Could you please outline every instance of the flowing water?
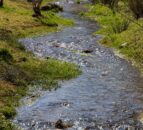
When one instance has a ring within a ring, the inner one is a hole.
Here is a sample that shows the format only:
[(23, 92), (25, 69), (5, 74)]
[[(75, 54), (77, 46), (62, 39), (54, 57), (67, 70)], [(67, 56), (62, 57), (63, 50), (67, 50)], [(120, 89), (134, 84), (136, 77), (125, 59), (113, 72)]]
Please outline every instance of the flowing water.
[(60, 119), (64, 122), (73, 125), (67, 130), (138, 130), (143, 130), (142, 124), (136, 120), (135, 115), (139, 112), (143, 110), (143, 81), (137, 68), (133, 67), (130, 63), (123, 59), (115, 55), (112, 50), (103, 46), (97, 43), (101, 36), (92, 37), (94, 36), (90, 35), (98, 29), (97, 24), (94, 22), (80, 18), (70, 9), (73, 7), (78, 9), (78, 5), (72, 3), (68, 4), (63, 2), (62, 5), (65, 6), (65, 11), (61, 14), (68, 18), (72, 18), (75, 22), (75, 26), (66, 28), (62, 31), (39, 37), (35, 38), (31, 38), (21, 39), (21, 41), (26, 48), (34, 53), (37, 57), (51, 57), (73, 63), (77, 64), (82, 70), (82, 74), (78, 77), (74, 79), (60, 83), (60, 87), (56, 90), (48, 91), (46, 92), (39, 98), (31, 104), (22, 106), (17, 109), (18, 114), (14, 120), (15, 125), (16, 124), (25, 130), (56, 130), (54, 123)]

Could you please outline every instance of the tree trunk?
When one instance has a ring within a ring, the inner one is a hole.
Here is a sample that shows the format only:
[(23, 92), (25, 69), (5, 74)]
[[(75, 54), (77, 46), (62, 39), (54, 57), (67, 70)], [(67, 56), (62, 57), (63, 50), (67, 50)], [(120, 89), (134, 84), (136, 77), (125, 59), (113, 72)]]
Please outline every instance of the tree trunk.
[(42, 15), (40, 9), (41, 4), (43, 0), (34, 0), (33, 3), (33, 9), (35, 14), (33, 16), (37, 17), (41, 17)]
[(0, 0), (0, 7), (4, 6), (3, 5), (3, 0)]
[(135, 16), (135, 18), (139, 19), (139, 18), (143, 17), (143, 1), (141, 0), (128, 0), (130, 9), (131, 9)]

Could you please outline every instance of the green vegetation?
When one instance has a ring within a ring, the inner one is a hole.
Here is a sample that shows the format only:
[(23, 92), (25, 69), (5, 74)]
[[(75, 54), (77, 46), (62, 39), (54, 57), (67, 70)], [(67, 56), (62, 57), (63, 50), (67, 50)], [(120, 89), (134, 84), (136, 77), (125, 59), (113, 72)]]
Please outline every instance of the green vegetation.
[[(6, 120), (14, 116), (16, 113), (14, 108), (18, 105), (18, 100), (23, 96), (26, 94), (26, 90), (28, 89), (28, 85), (33, 85), (37, 84), (41, 86), (45, 89), (51, 88), (51, 86), (56, 85), (58, 80), (60, 80), (69, 79), (78, 75), (79, 73), (78, 69), (72, 64), (67, 63), (52, 59), (39, 60), (34, 57), (29, 53), (26, 53), (17, 48), (10, 47), (7, 43), (3, 42), (4, 45), (0, 44), (1, 45), (0, 47), (3, 48), (8, 48), (6, 52), (6, 55), (8, 52), (8, 56), (2, 61), (0, 63), (0, 110), (0, 114), (3, 118), (0, 122), (0, 129), (3, 130), (7, 129), (7, 127), (11, 128), (11, 124)], [(11, 62), (11, 55), (13, 55), (13, 59)], [(0, 58), (2, 56), (3, 58), (3, 52), (1, 56), (0, 54)], [(9, 62), (5, 62), (5, 60), (6, 58), (6, 61), (10, 61)], [(10, 59), (9, 57), (10, 54)]]
[(93, 0), (91, 1), (95, 4), (96, 3), (101, 3), (105, 5), (106, 5), (112, 9), (114, 9), (114, 6), (115, 8), (118, 4), (118, 1), (120, 0)]
[(116, 48), (116, 49), (120, 50), (120, 52), (124, 54), (128, 57), (132, 59), (141, 66), (143, 65), (143, 54), (142, 56), (143, 48), (143, 20), (142, 18), (138, 19), (135, 18), (134, 15), (128, 6), (124, 2), (120, 1), (119, 0), (118, 6), (119, 7), (115, 9), (117, 10), (113, 10), (107, 6), (100, 3), (98, 3), (94, 5), (92, 4), (86, 5), (86, 7), (88, 10), (87, 12), (83, 13), (81, 13), (82, 15), (98, 22), (100, 26), (100, 29), (93, 35), (101, 34), (99, 35), (103, 35), (103, 40), (102, 38), (101, 43), (107, 46)]
[(17, 38), (22, 37), (36, 35), (38, 34), (51, 32), (73, 24), (74, 23), (70, 20), (65, 19), (50, 11), (46, 12), (42, 12), (44, 17), (40, 18), (40, 19), (32, 17), (32, 5), (26, 2), (22, 1), (15, 1), (5, 0), (4, 7), (0, 8), (0, 66), (0, 130), (13, 130), (15, 129), (10, 122), (9, 119), (13, 118), (16, 113), (15, 107), (18, 106), (19, 99), (26, 95), (26, 91), (28, 90), (28, 86), (37, 85), (41, 86), (45, 89), (51, 89), (51, 86), (57, 85), (58, 80), (62, 80), (69, 79), (76, 76), (80, 73), (78, 69), (75, 65), (48, 58), (49, 59), (37, 59), (34, 55), (29, 52), (26, 52), (24, 47), (19, 43), (17, 42)]
[(58, 27), (58, 25), (60, 29), (60, 25), (62, 28), (62, 26), (73, 25), (73, 22), (70, 20), (59, 17), (61, 16), (55, 15), (55, 13), (51, 11), (47, 12), (49, 13), (45, 12), (44, 15), (45, 17), (41, 19), (38, 20), (44, 25), (54, 27)]
[[(61, 17), (54, 13), (49, 11), (46, 11), (42, 12), (43, 16), (44, 17), (38, 18), (33, 18), (32, 16), (33, 12), (32, 8), (32, 4), (22, 1), (15, 1), (5, 0), (5, 2), (4, 7), (0, 8), (0, 29), (3, 29), (16, 36), (19, 37), (30, 36), (28, 35), (38, 34), (36, 35), (47, 32), (46, 33), (59, 30), (66, 26), (72, 25), (73, 23), (72, 21)], [(45, 3), (44, 1), (43, 3)], [(47, 26), (48, 25), (50, 26)], [(52, 26), (53, 25), (55, 26)]]
[(76, 3), (79, 4), (82, 2), (80, 0), (76, 0)]

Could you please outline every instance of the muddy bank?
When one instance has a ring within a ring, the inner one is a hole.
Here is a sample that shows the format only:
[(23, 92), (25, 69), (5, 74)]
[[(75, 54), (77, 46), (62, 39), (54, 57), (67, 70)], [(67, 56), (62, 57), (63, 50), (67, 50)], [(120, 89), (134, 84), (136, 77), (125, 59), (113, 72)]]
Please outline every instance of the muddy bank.
[(50, 130), (55, 129), (55, 123), (60, 119), (67, 124), (71, 124), (71, 127), (66, 129), (73, 130), (128, 130), (143, 129), (142, 125), (136, 118), (136, 114), (143, 110), (143, 80), (138, 69), (132, 66), (129, 62), (114, 55), (113, 51), (98, 44), (98, 40), (100, 39), (100, 36), (92, 37), (94, 36), (90, 35), (98, 29), (96, 23), (80, 18), (70, 10), (71, 6), (75, 8), (76, 7), (78, 8), (77, 4), (72, 3), (72, 0), (71, 3), (61, 2), (62, 6), (64, 6), (64, 12), (61, 14), (66, 17), (71, 18), (75, 21), (75, 26), (67, 28), (60, 32), (54, 33), (36, 38), (21, 39), (21, 41), (26, 48), (34, 53), (36, 56), (45, 58), (50, 57), (74, 63), (80, 66), (80, 67), (83, 72), (78, 78), (67, 81), (59, 84), (60, 88), (54, 91), (47, 92), (33, 103), (34, 104), (22, 106), (17, 109), (18, 114), (13, 122), (25, 130)]

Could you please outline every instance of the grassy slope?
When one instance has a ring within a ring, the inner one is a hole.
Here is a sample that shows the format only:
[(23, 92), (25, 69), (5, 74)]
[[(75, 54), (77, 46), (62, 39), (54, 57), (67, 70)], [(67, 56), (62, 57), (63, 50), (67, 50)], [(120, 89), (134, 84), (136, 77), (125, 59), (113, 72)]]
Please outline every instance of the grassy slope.
[[(33, 56), (30, 52), (25, 52), (24, 47), (17, 42), (17, 38), (27, 36), (44, 32), (49, 32), (58, 30), (67, 25), (73, 24), (71, 21), (60, 17), (51, 12), (47, 13), (48, 12), (43, 12), (45, 17), (41, 20), (36, 19), (31, 17), (32, 13), (31, 7), (28, 3), (21, 1), (15, 1), (5, 0), (5, 4), (4, 8), (0, 8), (0, 130), (10, 130), (14, 129), (9, 120), (11, 118), (16, 114), (15, 108), (18, 104), (19, 99), (26, 94), (26, 90), (27, 90), (29, 85), (36, 84), (44, 87), (42, 88), (49, 88), (54, 85), (56, 85), (58, 80), (69, 79), (78, 75), (79, 71), (75, 65), (67, 63), (52, 59), (38, 59)], [(46, 26), (54, 23), (58, 24), (58, 26)]]
[[(143, 54), (142, 56), (143, 48), (143, 27), (141, 27), (137, 24), (141, 24), (139, 25), (143, 26), (143, 19), (135, 20), (132, 15), (130, 11), (125, 4), (121, 2), (120, 1), (118, 10), (115, 12), (112, 11), (112, 10), (105, 6), (100, 4), (92, 5), (86, 5), (87, 9), (88, 7), (88, 12), (84, 13), (80, 13), (83, 15), (93, 20), (97, 21), (100, 25), (101, 27), (99, 31), (95, 33), (95, 35), (98, 34), (104, 35), (104, 37), (101, 41), (101, 43), (110, 47), (113, 47), (117, 49), (131, 59), (132, 59), (138, 64), (141, 66), (143, 65)], [(121, 45), (125, 44), (124, 45), (124, 46)]]
[[(70, 20), (69, 20), (62, 18), (55, 14), (51, 12), (43, 12), (44, 16), (44, 18), (40, 19), (35, 18), (31, 17), (31, 16), (33, 12), (31, 3), (28, 3), (21, 0), (21, 2), (17, 0), (13, 1), (9, 0), (5, 0), (5, 3), (4, 8), (0, 8), (0, 28), (6, 29), (12, 32), (14, 35), (19, 36), (25, 36), (34, 34), (35, 35), (37, 33), (47, 32), (56, 31), (56, 30), (61, 28), (64, 26), (72, 25), (74, 23)], [(52, 25), (54, 25), (57, 24), (58, 26), (53, 27)], [(47, 25), (51, 25), (51, 26), (47, 26)]]

